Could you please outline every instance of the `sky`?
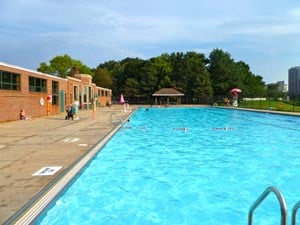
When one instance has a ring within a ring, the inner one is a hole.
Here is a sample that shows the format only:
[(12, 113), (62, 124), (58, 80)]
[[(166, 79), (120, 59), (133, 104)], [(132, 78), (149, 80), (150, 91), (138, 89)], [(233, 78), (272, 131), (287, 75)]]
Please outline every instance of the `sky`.
[(288, 69), (294, 66), (300, 66), (300, 0), (180, 0), (58, 0), (1, 0), (0, 7), (0, 61), (6, 63), (34, 70), (38, 68), (41, 62), (47, 63), (56, 56), (66, 54), (92, 68), (96, 68), (100, 64), (112, 60), (118, 61), (130, 57), (134, 58), (147, 59), (167, 53), (195, 51), (209, 57), (210, 52), (217, 48), (229, 53), (234, 61), (242, 61), (248, 64), (252, 73), (261, 76), (266, 83), (275, 83), (279, 81), (288, 81)]

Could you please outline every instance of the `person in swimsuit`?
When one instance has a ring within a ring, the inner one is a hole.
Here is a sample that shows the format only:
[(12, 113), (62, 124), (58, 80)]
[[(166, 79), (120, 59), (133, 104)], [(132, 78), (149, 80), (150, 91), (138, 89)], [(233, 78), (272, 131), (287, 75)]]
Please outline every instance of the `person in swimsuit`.
[(26, 114), (24, 110), (22, 109), (20, 109), (20, 113), (19, 117), (20, 115), (20, 120), (31, 120), (32, 119), (31, 116), (27, 115)]

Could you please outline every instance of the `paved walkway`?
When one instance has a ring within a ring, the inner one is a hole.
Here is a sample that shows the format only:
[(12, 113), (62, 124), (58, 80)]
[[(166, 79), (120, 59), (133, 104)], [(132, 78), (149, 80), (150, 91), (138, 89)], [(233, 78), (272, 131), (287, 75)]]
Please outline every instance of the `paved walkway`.
[[(0, 123), (0, 224), (2, 224), (14, 214), (58, 176), (84, 154), (87, 150), (92, 148), (95, 144), (113, 130), (114, 126), (111, 122), (111, 114), (113, 120), (117, 120), (119, 116), (123, 120), (129, 116), (131, 112), (124, 112), (123, 107), (118, 105), (107, 108), (99, 108), (97, 112), (95, 121), (92, 118), (92, 110), (80, 111), (79, 120), (64, 120), (65, 113), (47, 117), (43, 117), (28, 121), (17, 121)], [(53, 167), (59, 166), (63, 167), (58, 172), (51, 176), (31, 176), (43, 167)]]

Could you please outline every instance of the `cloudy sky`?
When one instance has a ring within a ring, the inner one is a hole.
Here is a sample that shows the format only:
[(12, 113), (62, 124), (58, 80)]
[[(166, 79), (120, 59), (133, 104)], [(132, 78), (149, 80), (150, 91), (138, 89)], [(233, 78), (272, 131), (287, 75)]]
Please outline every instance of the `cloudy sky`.
[(194, 51), (205, 54), (208, 58), (210, 52), (215, 48), (219, 48), (229, 53), (235, 61), (243, 61), (249, 65), (252, 72), (263, 77), (266, 83), (271, 83), (283, 80), (287, 83), (288, 77), (288, 69), (293, 66), (300, 66), (300, 0), (173, 0), (40, 0), (2, 0), (0, 4), (0, 61), (34, 70), (38, 68), (41, 62), (48, 63), (54, 56), (67, 54), (92, 68), (96, 67), (101, 63), (111, 60), (121, 60), (127, 57), (137, 57), (143, 59), (147, 59), (166, 53)]

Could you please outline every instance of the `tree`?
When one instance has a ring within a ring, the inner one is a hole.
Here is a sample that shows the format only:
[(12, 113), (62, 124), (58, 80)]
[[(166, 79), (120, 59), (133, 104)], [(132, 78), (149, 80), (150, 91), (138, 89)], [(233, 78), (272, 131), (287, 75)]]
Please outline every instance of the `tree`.
[(265, 96), (266, 92), (265, 88), (265, 84), (261, 76), (257, 76), (253, 74), (250, 70), (250, 66), (245, 63), (241, 61), (239, 61), (236, 65), (236, 70), (240, 76), (238, 82), (238, 84), (232, 87), (238, 87), (243, 90), (242, 95), (246, 97), (258, 97)]
[(250, 66), (242, 61), (235, 62), (231, 57), (229, 53), (224, 52), (219, 49), (214, 49), (210, 54), (209, 59), (208, 70), (211, 77), (213, 90), (215, 95), (223, 96), (228, 94), (231, 89), (236, 87), (242, 89), (242, 95), (245, 96), (252, 97), (261, 96), (265, 93), (264, 88), (264, 83), (262, 77), (254, 75), (250, 70)]
[(133, 78), (129, 78), (126, 80), (126, 84), (124, 90), (124, 95), (125, 95), (132, 98), (133, 97), (139, 97), (140, 94), (139, 89), (139, 82)]
[(72, 59), (72, 67), (74, 67), (78, 68), (79, 72), (82, 74), (87, 74), (89, 75), (94, 76), (93, 72), (92, 71), (88, 66), (84, 64), (79, 60)]
[(141, 72), (141, 77), (139, 81), (140, 93), (144, 93), (144, 97), (151, 97), (151, 96), (157, 89), (158, 78), (156, 74), (156, 70), (154, 64), (151, 60), (148, 60), (144, 62), (144, 66), (141, 69), (140, 74)]
[(70, 69), (75, 66), (80, 70), (80, 73), (91, 74), (96, 85), (112, 89), (114, 96), (118, 96), (122, 93), (130, 98), (137, 97), (141, 97), (151, 99), (153, 93), (161, 88), (172, 87), (184, 93), (186, 102), (201, 102), (201, 100), (212, 95), (225, 96), (230, 94), (230, 90), (236, 87), (242, 89), (242, 96), (249, 97), (266, 96), (266, 90), (263, 78), (252, 73), (248, 64), (242, 61), (235, 62), (229, 53), (219, 49), (214, 49), (209, 55), (207, 59), (204, 54), (191, 51), (186, 53), (180, 52), (169, 54), (165, 54), (145, 60), (137, 58), (126, 58), (120, 61), (115, 61), (111, 60), (101, 64), (95, 69), (91, 70), (79, 60), (73, 60), (69, 55), (57, 56), (52, 59), (49, 64), (42, 62), (37, 70), (58, 76), (65, 77), (71, 73)]
[(261, 76), (257, 76), (253, 75), (252, 76), (248, 76), (244, 79), (243, 83), (244, 82), (243, 96), (248, 97), (259, 97), (266, 96), (266, 89), (264, 84), (263, 79)]
[(64, 56), (59, 55), (50, 60), (50, 64), (48, 65), (44, 62), (40, 63), (40, 67), (37, 70), (37, 71), (50, 74), (56, 76), (63, 77), (61, 78), (66, 78), (66, 76), (70, 75), (71, 69), (73, 67), (77, 67), (81, 74), (82, 73), (92, 75), (92, 73), (89, 67), (85, 65), (79, 60), (72, 59), (70, 56), (65, 54)]
[(212, 87), (215, 95), (226, 95), (232, 86), (231, 82), (229, 81), (233, 80), (232, 74), (234, 62), (231, 58), (230, 54), (219, 49), (215, 49), (210, 53), (209, 58), (208, 70), (210, 74), (212, 82)]
[(111, 60), (109, 61), (98, 65), (97, 69), (99, 68), (107, 70), (111, 80), (112, 80), (112, 87), (111, 85), (112, 92), (114, 95), (118, 95), (121, 94), (121, 89), (120, 91), (121, 85), (124, 82), (126, 82), (122, 79), (123, 75), (123, 67), (122, 67), (120, 62), (118, 61)]
[(212, 90), (211, 82), (209, 74), (205, 65), (205, 57), (203, 54), (199, 54), (195, 52), (187, 52), (184, 57), (184, 63), (183, 76), (186, 83), (184, 93), (186, 93), (187, 97), (190, 98), (189, 101), (193, 101), (198, 100), (204, 97), (211, 96), (213, 91)]
[(184, 92), (187, 90), (187, 83), (185, 75), (185, 54), (181, 52), (176, 52), (178, 53), (172, 53), (170, 56), (170, 61), (172, 70), (171, 73), (171, 79), (175, 82), (174, 86), (175, 88)]
[(156, 77), (156, 81), (155, 90), (158, 90), (164, 87), (164, 82), (169, 80), (170, 81), (171, 69), (170, 61), (169, 60), (169, 56), (166, 54), (162, 54), (161, 56), (150, 59), (150, 60), (152, 63), (152, 76)]
[(279, 84), (277, 83), (270, 83), (272, 84), (268, 84), (267, 87), (267, 93), (268, 97), (274, 98), (278, 98), (282, 96), (282, 94), (279, 90)]
[(141, 72), (144, 62), (143, 60), (136, 58), (125, 58), (124, 60), (120, 61), (119, 66), (114, 69), (112, 74), (113, 78), (114, 86), (113, 93), (117, 95), (119, 95), (125, 91), (126, 86), (126, 82), (128, 78), (132, 78), (136, 80), (140, 80)]
[(93, 78), (93, 82), (98, 86), (108, 88), (112, 89), (113, 83), (111, 76), (109, 75), (109, 71), (106, 69), (105, 69), (98, 67), (97, 69), (93, 71), (94, 76)]

